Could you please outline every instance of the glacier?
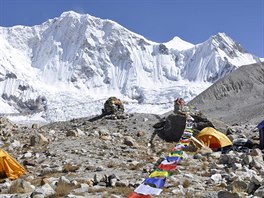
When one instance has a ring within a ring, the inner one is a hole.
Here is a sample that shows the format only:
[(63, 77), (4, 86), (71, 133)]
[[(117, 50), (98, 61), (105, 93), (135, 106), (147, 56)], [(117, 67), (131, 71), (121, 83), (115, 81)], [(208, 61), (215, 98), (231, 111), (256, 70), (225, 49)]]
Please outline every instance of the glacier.
[(172, 109), (175, 98), (181, 97), (188, 101), (193, 98), (221, 78), (243, 65), (261, 62), (259, 58), (245, 51), (240, 44), (234, 41), (224, 33), (214, 35), (204, 42), (199, 44), (194, 44), (184, 41), (176, 36), (172, 40), (165, 43), (159, 43), (151, 41), (138, 34), (132, 32), (112, 20), (97, 18), (87, 14), (81, 14), (71, 11), (62, 13), (59, 17), (47, 21), (42, 24), (31, 27), (26, 26), (0, 27), (0, 103), (1, 107), (0, 114), (9, 116), (11, 120), (18, 122), (34, 121), (49, 122), (67, 120), (80, 117), (85, 117), (100, 114), (105, 100), (112, 95), (124, 100), (126, 112), (131, 113), (135, 112), (146, 113), (162, 114)]

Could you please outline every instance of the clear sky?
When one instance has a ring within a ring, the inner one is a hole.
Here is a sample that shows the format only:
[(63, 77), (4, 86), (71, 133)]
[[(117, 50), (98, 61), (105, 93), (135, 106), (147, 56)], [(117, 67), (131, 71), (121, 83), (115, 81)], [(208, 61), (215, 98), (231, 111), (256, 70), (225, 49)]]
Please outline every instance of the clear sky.
[(196, 44), (203, 42), (211, 36), (223, 31), (234, 40), (241, 44), (247, 51), (260, 57), (264, 57), (264, 0), (0, 0), (0, 26), (28, 25), (29, 26), (40, 24), (47, 20), (61, 15), (62, 12), (72, 10), (81, 13), (89, 14), (100, 18), (113, 20), (130, 30), (139, 34), (155, 42), (166, 42), (177, 36), (186, 41)]

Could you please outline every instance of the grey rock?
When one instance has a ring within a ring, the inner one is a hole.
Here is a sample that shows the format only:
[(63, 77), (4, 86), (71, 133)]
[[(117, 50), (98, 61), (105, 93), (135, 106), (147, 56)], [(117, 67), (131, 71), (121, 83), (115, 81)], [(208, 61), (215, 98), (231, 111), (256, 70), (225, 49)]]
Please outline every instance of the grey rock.
[(125, 136), (124, 139), (124, 144), (130, 146), (138, 146), (135, 140), (136, 139), (134, 139), (130, 136)]
[(256, 148), (254, 149), (252, 149), (250, 153), (251, 156), (254, 156), (263, 157), (262, 151), (260, 149)]
[(242, 165), (239, 163), (233, 163), (232, 165), (232, 169), (235, 170), (241, 170), (242, 169)]
[(220, 191), (219, 193), (218, 191), (217, 197), (220, 198), (240, 198), (239, 194), (235, 192), (224, 191)]
[(37, 194), (42, 194), (46, 197), (54, 195), (55, 193), (54, 189), (47, 183), (42, 186), (36, 189), (35, 189), (34, 193)]
[(17, 179), (19, 180), (16, 180), (11, 183), (10, 190), (12, 189), (12, 192), (23, 193), (30, 193), (34, 191), (35, 189), (36, 188), (32, 185), (31, 184), (31, 183), (26, 181), (22, 179)]
[(66, 132), (66, 136), (69, 137), (78, 137), (78, 132), (75, 130), (70, 130)]
[(222, 182), (222, 178), (221, 174), (215, 174), (211, 176), (211, 179), (215, 182), (213, 183), (220, 184)]
[(252, 163), (253, 159), (254, 158), (250, 155), (245, 155), (243, 158), (242, 156), (244, 164), (248, 165)]
[(259, 187), (256, 191), (255, 190), (254, 196), (262, 197), (263, 198), (264, 196), (264, 186)]
[(88, 184), (82, 183), (80, 187), (81, 188), (74, 189), (74, 193), (76, 193), (76, 194), (88, 192), (89, 186)]
[(263, 183), (264, 179), (261, 177), (257, 175), (254, 175), (251, 180), (253, 182), (257, 185), (261, 185)]
[(247, 183), (243, 181), (238, 181), (238, 180), (233, 182), (228, 186), (228, 190), (233, 191), (246, 192), (248, 187)]

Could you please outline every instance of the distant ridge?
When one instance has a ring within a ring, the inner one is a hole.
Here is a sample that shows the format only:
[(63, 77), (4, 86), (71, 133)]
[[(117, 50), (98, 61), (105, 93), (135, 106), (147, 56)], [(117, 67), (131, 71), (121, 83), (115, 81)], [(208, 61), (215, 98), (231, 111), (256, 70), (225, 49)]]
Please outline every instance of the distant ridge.
[(264, 62), (256, 64), (246, 65), (239, 68), (235, 71), (218, 81), (193, 99), (193, 100), (189, 102), (190, 105), (194, 105), (209, 117), (218, 119), (228, 124), (243, 124), (247, 123), (256, 124), (263, 120), (264, 120)]

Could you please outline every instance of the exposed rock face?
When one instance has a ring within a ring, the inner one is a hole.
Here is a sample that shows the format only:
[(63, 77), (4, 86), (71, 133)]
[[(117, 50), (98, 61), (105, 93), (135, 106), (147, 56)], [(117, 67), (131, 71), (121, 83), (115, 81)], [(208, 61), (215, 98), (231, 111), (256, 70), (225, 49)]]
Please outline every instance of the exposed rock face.
[(264, 108), (263, 97), (264, 99), (264, 63), (257, 64), (249, 65), (241, 67), (217, 82), (199, 95), (191, 101), (188, 103), (195, 106), (208, 116), (206, 117), (215, 118), (229, 124), (234, 124), (249, 123), (256, 124), (263, 120)]

